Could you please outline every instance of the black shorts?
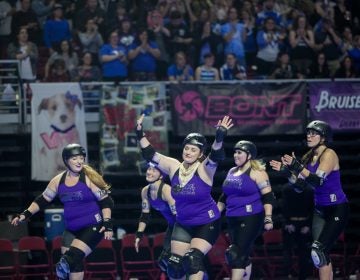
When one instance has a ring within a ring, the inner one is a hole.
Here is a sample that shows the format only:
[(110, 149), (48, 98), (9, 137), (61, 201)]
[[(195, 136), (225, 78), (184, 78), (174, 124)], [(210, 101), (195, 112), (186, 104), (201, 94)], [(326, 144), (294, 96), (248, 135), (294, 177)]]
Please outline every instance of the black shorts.
[(204, 239), (212, 245), (215, 243), (220, 234), (221, 228), (221, 220), (220, 218), (207, 224), (195, 226), (184, 226), (178, 223), (175, 224), (174, 227), (171, 240), (183, 242), (190, 243), (193, 238), (197, 238)]
[(104, 234), (99, 232), (102, 226), (102, 224), (98, 224), (96, 225), (88, 226), (88, 227), (75, 231), (65, 230), (63, 234), (63, 246), (67, 248), (70, 248), (71, 244), (72, 243), (74, 239), (76, 239), (80, 240), (90, 247), (92, 251), (94, 250), (97, 245), (101, 240), (104, 236)]

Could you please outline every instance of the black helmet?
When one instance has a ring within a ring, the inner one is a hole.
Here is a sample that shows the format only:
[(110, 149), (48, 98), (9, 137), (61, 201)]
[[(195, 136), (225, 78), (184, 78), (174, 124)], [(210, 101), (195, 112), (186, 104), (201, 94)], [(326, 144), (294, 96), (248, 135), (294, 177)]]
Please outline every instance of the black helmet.
[(255, 159), (257, 155), (257, 149), (254, 143), (250, 141), (245, 140), (241, 140), (236, 143), (234, 147), (234, 150), (241, 150), (247, 153), (248, 154), (250, 154), (252, 159)]
[(206, 150), (207, 146), (207, 141), (205, 137), (201, 134), (197, 133), (191, 133), (187, 135), (183, 142), (183, 147), (187, 144), (195, 145), (195, 146), (199, 147), (202, 152), (203, 152)]
[(332, 133), (331, 128), (329, 124), (323, 121), (319, 120), (314, 120), (307, 125), (306, 130), (306, 131), (311, 130), (313, 130), (317, 132), (323, 137), (324, 137), (326, 141), (330, 141), (332, 136)]
[(65, 165), (67, 166), (67, 160), (72, 157), (74, 156), (81, 155), (85, 157), (86, 157), (86, 152), (84, 148), (81, 145), (74, 143), (70, 144), (67, 144), (69, 145), (65, 146), (62, 152), (62, 157)]

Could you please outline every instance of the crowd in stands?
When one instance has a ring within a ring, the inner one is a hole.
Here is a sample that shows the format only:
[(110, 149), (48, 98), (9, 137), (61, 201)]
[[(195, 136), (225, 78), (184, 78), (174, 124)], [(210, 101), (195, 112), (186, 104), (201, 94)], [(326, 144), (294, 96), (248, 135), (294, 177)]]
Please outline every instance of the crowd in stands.
[(18, 59), (21, 66), (20, 77), (25, 81), (65, 82), (70, 81), (141, 81), (164, 80), (180, 81), (197, 80), (209, 81), (218, 80), (332, 78), (354, 78), (360, 75), (360, 0), (257, 0), (0, 0), (0, 21), (1, 59)]

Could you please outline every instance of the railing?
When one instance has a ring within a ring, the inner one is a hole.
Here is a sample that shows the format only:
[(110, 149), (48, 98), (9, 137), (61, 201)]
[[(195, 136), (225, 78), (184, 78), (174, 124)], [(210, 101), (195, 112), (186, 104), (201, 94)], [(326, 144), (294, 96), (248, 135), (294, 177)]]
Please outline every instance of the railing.
[[(1, 126), (0, 133), (26, 133), (31, 131), (31, 98), (32, 94), (29, 84), (22, 83), (18, 76), (20, 64), (18, 60), (0, 60), (0, 124)], [(100, 101), (104, 86), (114, 84), (107, 82), (88, 82), (80, 84), (83, 93), (84, 107), (85, 109), (87, 132), (98, 132)], [(299, 82), (299, 80), (245, 80), (243, 81), (230, 81), (200, 82), (202, 83), (225, 84), (268, 83), (284, 83)], [(152, 82), (125, 82), (120, 85), (144, 85), (154, 83)], [(308, 83), (317, 82), (329, 82), (333, 80), (329, 79), (314, 80), (306, 79), (301, 81)], [(336, 81), (360, 82), (360, 79), (336, 79)], [(160, 83), (167, 85), (171, 84), (171, 82), (161, 81)], [(186, 82), (189, 83), (199, 83), (198, 81)], [(168, 98), (171, 93), (167, 92)]]

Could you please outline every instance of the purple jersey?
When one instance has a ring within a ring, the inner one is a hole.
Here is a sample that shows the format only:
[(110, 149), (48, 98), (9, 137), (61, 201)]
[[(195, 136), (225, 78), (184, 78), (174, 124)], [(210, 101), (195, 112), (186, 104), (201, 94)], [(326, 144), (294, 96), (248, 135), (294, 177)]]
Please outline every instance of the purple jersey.
[[(340, 204), (348, 201), (344, 192), (343, 191), (340, 179), (340, 174), (339, 169), (335, 171), (331, 171), (325, 179), (321, 186), (315, 188), (314, 192), (315, 198), (315, 205), (323, 206)], [(320, 162), (318, 162), (314, 165), (308, 164), (306, 168), (311, 172), (315, 174)]]
[(230, 217), (239, 216), (246, 216), (256, 214), (264, 211), (263, 205), (261, 201), (261, 194), (259, 189), (255, 181), (250, 178), (250, 168), (244, 173), (238, 176), (234, 176), (234, 172), (238, 169), (236, 167), (231, 169), (228, 173), (226, 178), (223, 184), (223, 192), (226, 196), (226, 216)]
[(83, 172), (81, 174), (79, 180), (75, 185), (70, 187), (65, 185), (66, 171), (60, 181), (58, 188), (58, 193), (60, 200), (64, 206), (64, 215), (65, 225), (68, 230), (76, 231), (85, 227), (97, 224), (102, 221), (102, 217), (100, 208), (98, 204), (97, 199), (85, 182), (85, 176)]
[(151, 206), (153, 208), (161, 213), (163, 217), (167, 220), (168, 224), (172, 226), (173, 225), (175, 224), (176, 217), (172, 213), (170, 208), (167, 202), (162, 199), (162, 191), (164, 183), (162, 183), (159, 187), (156, 199), (152, 199), (150, 193), (150, 186), (149, 186), (147, 194), (148, 199)]
[(220, 213), (214, 200), (211, 195), (211, 186), (204, 182), (199, 176), (196, 171), (194, 175), (184, 186), (181, 186), (179, 179), (179, 170), (176, 171), (171, 181), (171, 193), (176, 202), (177, 220), (181, 225), (188, 226), (201, 225), (209, 223), (220, 218)]

